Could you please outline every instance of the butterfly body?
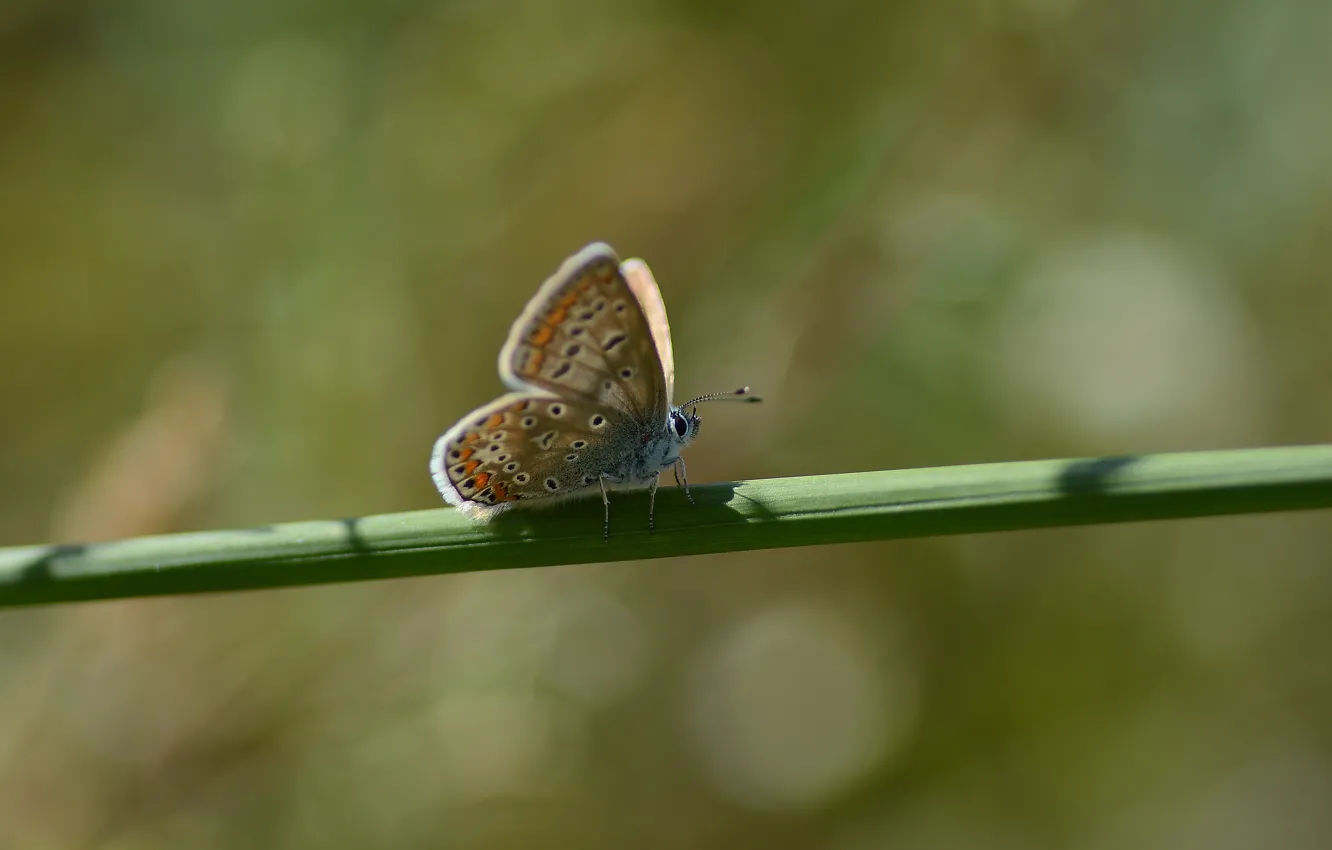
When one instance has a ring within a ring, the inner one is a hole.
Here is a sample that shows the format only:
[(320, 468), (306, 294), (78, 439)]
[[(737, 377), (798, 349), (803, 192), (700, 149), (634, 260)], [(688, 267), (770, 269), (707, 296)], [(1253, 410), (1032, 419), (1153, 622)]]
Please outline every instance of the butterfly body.
[(600, 490), (604, 501), (606, 483), (656, 487), (662, 471), (683, 467), (681, 452), (699, 432), (699, 416), (671, 403), (674, 373), (669, 327), (659, 289), (645, 263), (634, 259), (621, 264), (611, 247), (596, 242), (571, 257), (541, 287), (513, 325), (499, 358), (499, 375), (511, 392), (468, 414), (439, 438), (432, 454), (431, 475), (445, 500), (473, 519), (487, 519), (512, 507), (553, 503)]
[(685, 413), (680, 407), (672, 407), (665, 423), (654, 432), (646, 431), (641, 435), (640, 444), (624, 461), (621, 469), (604, 471), (603, 478), (608, 482), (641, 486), (655, 482), (663, 471), (674, 468), (682, 462), (681, 454), (696, 434), (699, 426), (699, 418)]

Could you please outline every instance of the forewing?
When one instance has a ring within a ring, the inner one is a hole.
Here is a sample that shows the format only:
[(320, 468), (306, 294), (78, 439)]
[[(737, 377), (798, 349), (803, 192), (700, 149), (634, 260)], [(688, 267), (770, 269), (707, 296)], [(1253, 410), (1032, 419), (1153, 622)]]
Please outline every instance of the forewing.
[(620, 271), (643, 311), (662, 367), (666, 400), (668, 408), (673, 397), (674, 366), (672, 345), (669, 324), (660, 290), (650, 269), (642, 259), (633, 258), (621, 264)]
[(437, 440), (431, 460), (432, 477), (445, 500), (473, 518), (484, 519), (519, 503), (550, 501), (569, 497), (597, 486), (601, 472), (614, 472), (622, 463), (626, 446), (631, 447), (637, 430), (629, 416), (608, 406), (542, 395), (516, 393), (502, 397), (470, 413)]
[[(617, 254), (606, 244), (594, 243), (571, 257), (541, 287), (512, 327), (499, 361), (500, 375), (509, 388), (521, 392), (535, 388), (594, 407), (612, 407), (643, 423), (664, 421), (669, 409), (669, 383), (650, 319), (638, 294), (622, 274)], [(660, 312), (664, 327), (664, 309), (658, 293), (648, 309)]]

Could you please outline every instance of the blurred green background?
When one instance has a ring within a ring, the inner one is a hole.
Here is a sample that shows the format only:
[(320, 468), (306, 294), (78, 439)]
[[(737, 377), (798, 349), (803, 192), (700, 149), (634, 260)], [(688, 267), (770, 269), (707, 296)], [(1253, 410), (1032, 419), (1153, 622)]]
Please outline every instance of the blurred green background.
[[(1331, 424), (1332, 4), (1290, 1), (968, 0), (961, 2), (407, 2), (6, 0), (0, 7), (0, 399), (0, 544), (66, 541), (419, 509), (440, 504), (425, 468), (434, 437), (500, 388), (493, 362), (509, 324), (540, 281), (583, 243), (600, 238), (652, 264), (672, 314), (680, 396), (752, 384), (766, 406), (713, 406), (688, 462), (694, 482), (979, 461), (1327, 441)], [(0, 846), (26, 848), (1057, 848), (1324, 848), (1332, 841), (1332, 522), (1307, 514), (953, 538), (0, 613)]]

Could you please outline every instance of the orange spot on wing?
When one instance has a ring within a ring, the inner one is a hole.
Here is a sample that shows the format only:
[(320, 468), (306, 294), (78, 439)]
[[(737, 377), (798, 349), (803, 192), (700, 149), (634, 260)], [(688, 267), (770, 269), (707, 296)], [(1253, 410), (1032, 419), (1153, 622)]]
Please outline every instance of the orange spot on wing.
[(531, 405), (531, 401), (526, 400), (517, 403), (510, 408), (513, 412), (522, 412), (527, 410)]
[(578, 290), (572, 290), (564, 295), (556, 302), (556, 306), (545, 315), (543, 319), (547, 326), (555, 327), (559, 326), (566, 320), (569, 310), (577, 301), (580, 294)]
[(548, 325), (540, 327), (531, 337), (530, 340), (533, 345), (542, 346), (550, 342), (554, 335), (554, 329)]
[(533, 353), (523, 368), (523, 373), (529, 375), (534, 375), (538, 373), (544, 360), (544, 353), (538, 351)]
[(475, 476), (474, 488), (478, 490), (484, 488), (491, 477), (491, 473), (487, 473), (483, 472)]
[(470, 476), (476, 468), (480, 466), (481, 462), (476, 460), (472, 460), (465, 464), (463, 476)]
[(458, 459), (461, 460), (466, 461), (475, 453), (475, 449), (468, 447), (470, 448), (460, 449)]
[(494, 428), (503, 424), (504, 420), (504, 413), (493, 413), (486, 422), (485, 427), (490, 428)]
[(505, 483), (497, 483), (492, 488), (496, 501), (506, 501), (510, 498)]

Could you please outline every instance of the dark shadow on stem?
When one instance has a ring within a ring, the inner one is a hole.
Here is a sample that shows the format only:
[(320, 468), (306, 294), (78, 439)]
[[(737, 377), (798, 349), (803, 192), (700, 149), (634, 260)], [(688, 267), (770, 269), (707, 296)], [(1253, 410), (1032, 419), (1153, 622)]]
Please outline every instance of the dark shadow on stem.
[(1058, 485), (1062, 494), (1070, 496), (1102, 495), (1108, 491), (1111, 480), (1118, 473), (1139, 460), (1141, 456), (1129, 456), (1112, 456), (1075, 461), (1069, 464), (1059, 476)]

